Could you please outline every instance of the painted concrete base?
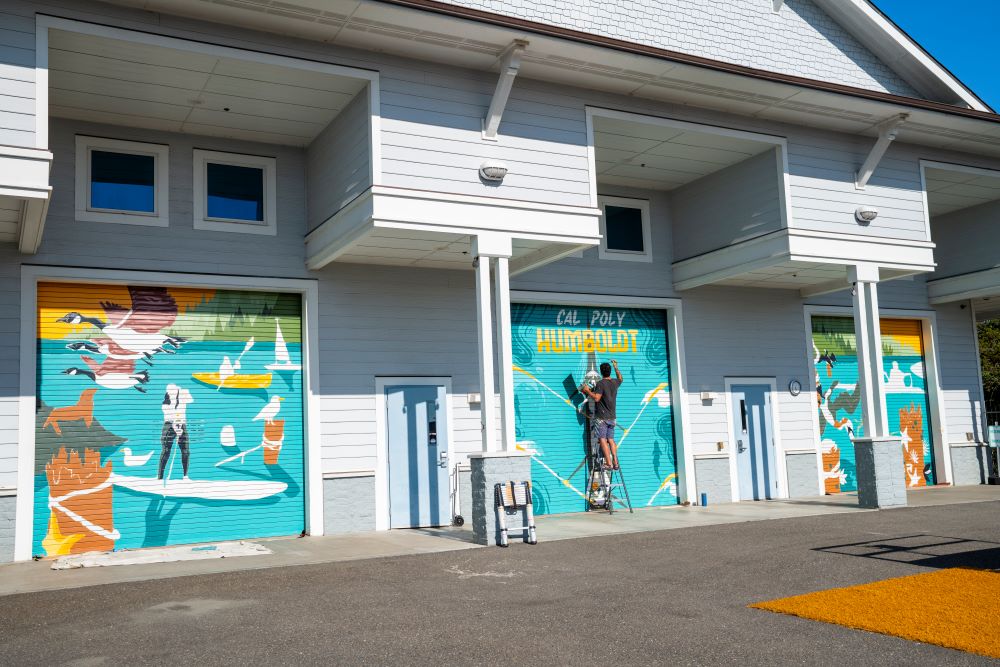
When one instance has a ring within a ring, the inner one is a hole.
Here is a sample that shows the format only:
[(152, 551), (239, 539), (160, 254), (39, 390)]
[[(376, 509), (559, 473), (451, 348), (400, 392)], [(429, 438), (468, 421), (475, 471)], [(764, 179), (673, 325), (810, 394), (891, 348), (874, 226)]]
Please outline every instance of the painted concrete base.
[(729, 457), (695, 458), (695, 473), (696, 495), (693, 502), (700, 505), (702, 493), (707, 494), (708, 505), (732, 502), (732, 493), (729, 462)]
[(988, 448), (982, 445), (964, 446), (952, 445), (950, 449), (952, 462), (953, 480), (954, 486), (986, 484), (988, 475)]
[(786, 468), (788, 480), (788, 490), (790, 498), (796, 498), (811, 497), (821, 495), (818, 483), (817, 457), (815, 452), (791, 452), (786, 454)]
[(878, 439), (863, 438), (854, 440), (858, 491), (858, 503), (861, 508), (876, 509), (906, 506), (907, 502), (905, 471), (901, 440), (897, 438), (884, 438)]
[(51, 566), (51, 570), (63, 570), (92, 567), (100, 567), (217, 559), (272, 554), (271, 550), (260, 544), (250, 542), (240, 541), (214, 544), (144, 549), (127, 551), (78, 554), (57, 558)]
[(324, 480), (324, 533), (328, 535), (374, 531), (376, 527), (375, 520), (375, 480), (373, 476), (333, 478)]
[[(530, 481), (531, 477), (530, 456), (522, 453), (477, 453), (469, 456), (471, 471), (470, 479), (471, 493), (471, 521), (474, 543), (483, 545), (498, 544), (500, 536), (494, 499), (494, 484), (510, 481)], [(506, 521), (508, 528), (519, 527), (526, 522), (525, 511), (521, 511), (508, 515)], [(520, 533), (511, 532), (511, 544), (519, 541)]]
[(13, 560), (14, 553), (16, 496), (0, 496), (0, 562), (9, 562)]

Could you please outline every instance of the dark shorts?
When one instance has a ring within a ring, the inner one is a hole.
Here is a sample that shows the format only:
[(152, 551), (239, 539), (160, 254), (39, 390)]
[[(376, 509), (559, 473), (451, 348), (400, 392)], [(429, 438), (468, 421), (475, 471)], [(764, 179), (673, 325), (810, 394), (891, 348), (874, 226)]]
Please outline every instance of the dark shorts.
[(597, 435), (598, 439), (613, 439), (615, 435), (616, 422), (612, 420), (611, 421), (601, 420), (599, 419), (596, 421)]

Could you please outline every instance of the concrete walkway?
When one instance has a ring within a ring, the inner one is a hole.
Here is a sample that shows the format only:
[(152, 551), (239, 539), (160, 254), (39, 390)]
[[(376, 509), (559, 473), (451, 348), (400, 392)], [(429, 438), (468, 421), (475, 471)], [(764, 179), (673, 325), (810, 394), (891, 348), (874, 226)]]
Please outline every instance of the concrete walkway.
[[(232, 558), (87, 568), (57, 571), (51, 570), (51, 560), (0, 565), (0, 596), (31, 592), (219, 573), (474, 549), (483, 548), (471, 543), (471, 531), (467, 529), (442, 528), (387, 531), (325, 537), (279, 538), (252, 541), (266, 546), (273, 554)], [(604, 512), (595, 512), (546, 516), (537, 518), (539, 540), (547, 542), (571, 539), (823, 515), (871, 512), (858, 508), (854, 493), (806, 499), (712, 505), (708, 507), (682, 506), (637, 509), (635, 513), (617, 512), (612, 516)], [(912, 491), (907, 496), (911, 507), (924, 507), (1000, 500), (1000, 486), (970, 486), (957, 488), (941, 487)]]

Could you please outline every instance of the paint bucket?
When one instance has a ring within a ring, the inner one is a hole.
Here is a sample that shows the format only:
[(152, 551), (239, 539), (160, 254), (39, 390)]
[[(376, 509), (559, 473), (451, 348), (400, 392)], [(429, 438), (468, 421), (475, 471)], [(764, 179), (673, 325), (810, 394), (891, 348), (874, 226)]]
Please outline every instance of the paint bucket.
[(49, 531), (41, 543), (49, 557), (78, 553), (113, 550), (117, 536), (113, 524), (113, 487), (111, 483), (112, 464), (110, 460), (102, 466), (98, 450), (85, 449), (82, 460), (79, 451), (66, 451), (63, 447), (45, 466), (49, 490), (49, 504), (50, 508)]
[(283, 442), (284, 426), (285, 420), (275, 420), (265, 424), (262, 445), (264, 453), (264, 463), (267, 465), (277, 465), (280, 452)]

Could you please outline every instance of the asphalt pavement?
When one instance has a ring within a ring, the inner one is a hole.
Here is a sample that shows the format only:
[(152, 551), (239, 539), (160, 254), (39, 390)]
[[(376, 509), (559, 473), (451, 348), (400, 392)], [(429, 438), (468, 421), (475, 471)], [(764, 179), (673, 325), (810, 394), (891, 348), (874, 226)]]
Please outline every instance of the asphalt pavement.
[[(5, 665), (198, 664), (533, 664), (537, 665), (710, 664), (960, 665), (996, 663), (970, 654), (747, 608), (752, 602), (954, 566), (1000, 569), (1000, 501), (699, 527), (483, 549), (204, 575), (15, 595), (0, 598), (0, 660)], [(983, 632), (997, 632), (996, 624), (984, 619)]]

